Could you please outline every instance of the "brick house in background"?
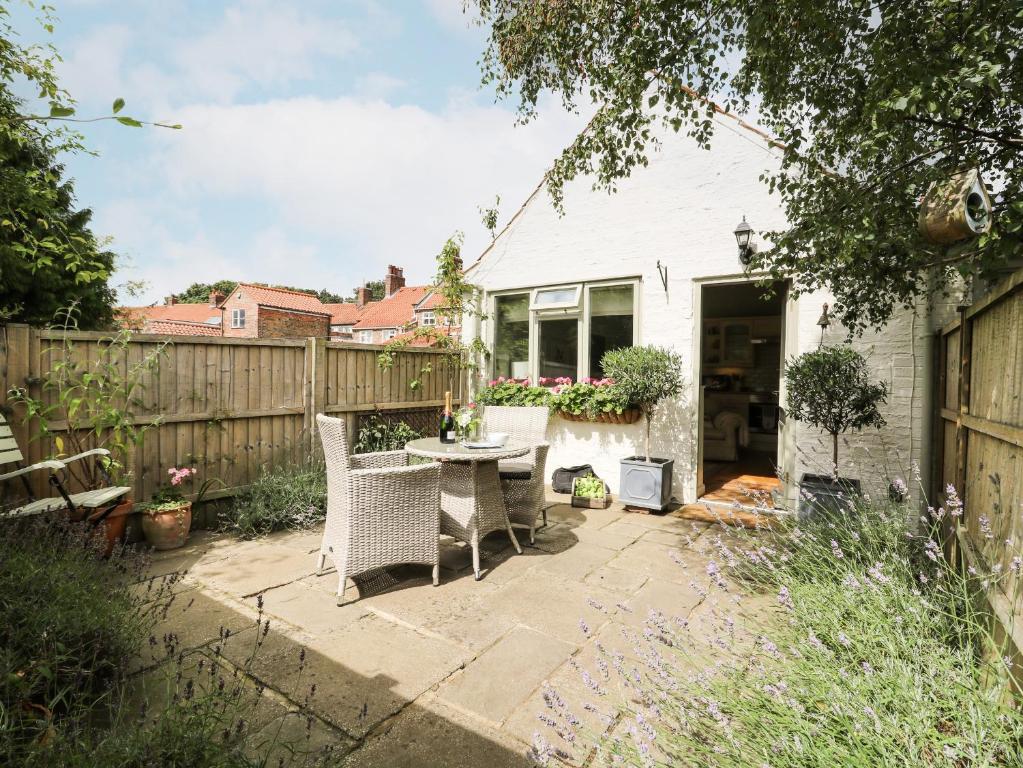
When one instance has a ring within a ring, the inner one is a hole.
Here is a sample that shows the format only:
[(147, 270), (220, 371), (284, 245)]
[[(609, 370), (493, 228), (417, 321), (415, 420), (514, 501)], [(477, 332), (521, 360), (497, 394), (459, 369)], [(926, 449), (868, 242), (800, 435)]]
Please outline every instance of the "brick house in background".
[(338, 341), (351, 341), (353, 337), (353, 328), (360, 319), (365, 310), (375, 305), (377, 302), (370, 301), (370, 290), (364, 286), (356, 289), (356, 302), (332, 303), (327, 303), (323, 305), (331, 314), (330, 333), (330, 339)]
[[(441, 297), (428, 286), (406, 286), (402, 268), (390, 265), (384, 281), (385, 287), (385, 298), (380, 301), (366, 305), (352, 329), (352, 340), (359, 343), (374, 344), (384, 344), (393, 339), (402, 337), (421, 327), (433, 327), (444, 321), (438, 312)], [(420, 340), (419, 345), (425, 346), (429, 344), (429, 340)]]
[(278, 338), (329, 337), (332, 314), (316, 296), (301, 292), (252, 284), (239, 283), (221, 304), (223, 336), (238, 338)]
[(118, 319), (125, 327), (145, 333), (196, 336), (222, 336), (222, 315), (218, 305), (225, 299), (222, 293), (212, 292), (208, 303), (179, 303), (174, 295), (167, 297), (163, 304), (141, 307), (122, 307), (117, 310)]

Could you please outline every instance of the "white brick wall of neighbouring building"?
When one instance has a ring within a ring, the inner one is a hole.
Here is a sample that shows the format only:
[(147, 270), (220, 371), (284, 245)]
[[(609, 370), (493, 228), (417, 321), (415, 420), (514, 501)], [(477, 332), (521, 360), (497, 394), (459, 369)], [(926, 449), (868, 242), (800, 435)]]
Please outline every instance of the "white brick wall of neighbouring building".
[[(702, 150), (686, 137), (667, 134), (646, 168), (639, 168), (612, 194), (592, 190), (590, 180), (579, 180), (565, 187), (564, 216), (557, 214), (545, 189), (538, 189), (468, 272), (468, 279), (484, 291), (486, 309), (492, 317), (491, 293), (497, 291), (622, 278), (638, 278), (638, 343), (670, 346), (683, 356), (689, 375), (687, 391), (680, 401), (664, 407), (654, 423), (653, 454), (675, 458), (674, 495), (687, 504), (697, 495), (700, 294), (704, 284), (751, 279), (741, 273), (733, 230), (744, 215), (757, 232), (783, 229), (787, 222), (778, 202), (758, 176), (777, 165), (777, 155), (761, 134), (726, 116), (719, 116), (711, 150)], [(901, 310), (882, 332), (868, 333), (853, 343), (865, 353), (875, 375), (889, 384), (891, 395), (884, 411), (888, 427), (847, 436), (840, 447), (844, 474), (861, 477), (872, 492), (884, 491), (877, 467), (887, 467), (892, 474), (906, 477), (914, 461), (927, 473), (929, 459), (930, 423), (932, 308)], [(620, 459), (640, 452), (642, 427), (571, 422), (555, 418), (550, 423), (548, 469), (589, 462), (617, 493)], [(829, 295), (819, 292), (788, 301), (785, 340), (785, 357), (818, 347), (821, 332), (816, 322)], [(792, 425), (793, 435), (786, 442), (797, 447), (788, 465), (796, 479), (803, 471), (822, 471), (831, 459), (828, 437), (802, 425)], [(490, 319), (465, 323), (464, 335), (491, 339)], [(844, 341), (846, 331), (833, 325), (828, 334), (829, 341)], [(668, 270), (666, 291), (656, 266), (659, 260)]]

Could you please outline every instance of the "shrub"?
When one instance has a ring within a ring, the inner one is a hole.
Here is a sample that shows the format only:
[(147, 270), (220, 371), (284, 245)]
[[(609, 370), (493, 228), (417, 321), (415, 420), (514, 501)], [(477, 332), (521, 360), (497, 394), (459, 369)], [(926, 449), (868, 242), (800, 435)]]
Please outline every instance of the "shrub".
[(491, 381), (477, 393), (475, 402), (479, 405), (512, 406), (555, 406), (554, 393), (548, 387), (530, 385), (529, 380), (506, 379), (502, 378)]
[(627, 395), (609, 379), (583, 381), (555, 386), (553, 402), (557, 410), (575, 415), (584, 415), (593, 419), (603, 413), (611, 413), (620, 414), (630, 406)]
[(109, 560), (99, 558), (105, 544), (83, 524), (72, 524), (38, 518), (0, 523), (0, 739), (0, 764), (14, 764), (57, 724), (73, 720), (104, 697), (117, 682), (128, 661), (149, 635), (154, 618), (145, 608), (140, 597), (126, 588), (127, 583), (141, 572), (144, 561), (129, 550), (117, 548)]
[(278, 530), (307, 528), (325, 518), (327, 489), (325, 469), (322, 462), (313, 461), (299, 466), (284, 466), (264, 471), (245, 493), (239, 495), (231, 506), (224, 523), (225, 527), (243, 537), (249, 538), (267, 534)]
[(614, 386), (624, 400), (641, 411), (645, 420), (645, 458), (650, 461), (650, 427), (651, 421), (659, 402), (676, 397), (682, 392), (684, 382), (682, 357), (676, 353), (664, 348), (652, 346), (637, 346), (608, 351), (601, 359), (601, 365), (607, 377), (614, 381)]
[(838, 472), (838, 436), (850, 429), (861, 429), (868, 426), (881, 427), (886, 424), (877, 407), (887, 399), (887, 387), (883, 382), (873, 383), (868, 381), (866, 360), (859, 352), (847, 346), (823, 347), (794, 358), (785, 365), (785, 372), (789, 415), (793, 418), (828, 432), (832, 436), (834, 472)]
[[(693, 583), (705, 603), (697, 621), (650, 611), (641, 637), (631, 634), (637, 665), (598, 645), (600, 670), (581, 671), (599, 703), (588, 702), (581, 708), (602, 713), (609, 724), (618, 716), (605, 697), (617, 679), (628, 692), (623, 727), (595, 739), (606, 764), (794, 768), (806, 766), (1020, 766), (1023, 711), (1007, 704), (1007, 695), (1022, 692), (1010, 675), (1011, 661), (989, 631), (993, 618), (972, 598), (992, 580), (1021, 578), (1018, 557), (1005, 574), (960, 572), (944, 559), (934, 537), (943, 516), (959, 517), (961, 509), (951, 488), (949, 508), (936, 510), (922, 534), (907, 526), (907, 506), (864, 502), (849, 516), (823, 516), (753, 535), (732, 532), (715, 538), (705, 552), (692, 558), (702, 561)], [(582, 709), (551, 694), (557, 731), (578, 738), (573, 712)], [(537, 762), (548, 763), (553, 749), (542, 737), (535, 746)], [(757, 614), (762, 620), (748, 625), (736, 619)]]
[(354, 447), (355, 453), (365, 453), (385, 451), (401, 450), (408, 442), (422, 437), (421, 433), (414, 429), (408, 424), (402, 421), (392, 424), (386, 422), (374, 414), (360, 429)]

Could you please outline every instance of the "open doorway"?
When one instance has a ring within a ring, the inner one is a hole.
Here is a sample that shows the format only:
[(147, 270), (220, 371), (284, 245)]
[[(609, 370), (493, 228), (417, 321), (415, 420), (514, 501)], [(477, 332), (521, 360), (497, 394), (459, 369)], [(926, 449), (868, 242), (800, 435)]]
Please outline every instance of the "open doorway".
[(779, 395), (783, 370), (784, 316), (787, 284), (780, 281), (766, 286), (748, 282), (703, 286), (701, 302), (701, 377), (704, 419), (702, 425), (704, 494), (699, 500), (734, 505), (774, 504), (781, 491), (777, 468), (779, 460)]

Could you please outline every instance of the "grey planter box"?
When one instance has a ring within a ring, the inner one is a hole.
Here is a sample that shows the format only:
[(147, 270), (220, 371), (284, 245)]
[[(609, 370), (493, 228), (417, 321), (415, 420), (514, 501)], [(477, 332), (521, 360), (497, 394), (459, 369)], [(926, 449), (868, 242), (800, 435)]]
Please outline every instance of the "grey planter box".
[(836, 478), (829, 475), (805, 474), (801, 477), (798, 505), (798, 519), (802, 521), (817, 515), (844, 515), (852, 510), (855, 498), (861, 496), (861, 486), (859, 480), (847, 478)]
[(659, 511), (665, 509), (671, 500), (673, 460), (653, 457), (648, 461), (643, 456), (633, 456), (621, 460), (621, 474), (619, 496), (619, 501), (624, 504)]

